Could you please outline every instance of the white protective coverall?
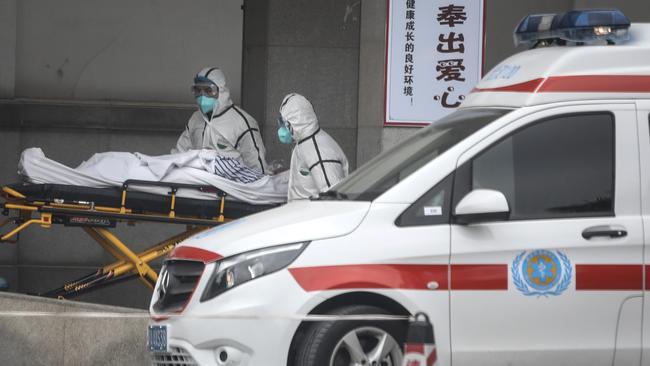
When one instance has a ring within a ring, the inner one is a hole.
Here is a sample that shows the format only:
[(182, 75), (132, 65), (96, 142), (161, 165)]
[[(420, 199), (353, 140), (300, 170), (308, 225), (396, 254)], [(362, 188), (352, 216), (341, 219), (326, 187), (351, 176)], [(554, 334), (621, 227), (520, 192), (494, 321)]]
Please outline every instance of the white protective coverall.
[(219, 68), (205, 68), (196, 75), (206, 77), (217, 85), (219, 89), (219, 98), (210, 117), (198, 110), (194, 112), (187, 124), (186, 129), (179, 138), (176, 147), (170, 151), (174, 154), (190, 150), (209, 149), (216, 150), (220, 155), (241, 160), (243, 164), (261, 173), (268, 174), (268, 170), (265, 158), (266, 152), (261, 136), (257, 121), (242, 109), (234, 105), (230, 98), (229, 90), (226, 85), (225, 76)]
[(325, 191), (348, 175), (349, 166), (345, 154), (333, 138), (319, 127), (318, 121), (312, 105), (304, 96), (294, 93), (286, 96), (281, 104), (280, 113), (283, 119), (288, 122), (293, 139), (296, 145), (292, 153), (289, 175), (288, 200), (305, 199)]

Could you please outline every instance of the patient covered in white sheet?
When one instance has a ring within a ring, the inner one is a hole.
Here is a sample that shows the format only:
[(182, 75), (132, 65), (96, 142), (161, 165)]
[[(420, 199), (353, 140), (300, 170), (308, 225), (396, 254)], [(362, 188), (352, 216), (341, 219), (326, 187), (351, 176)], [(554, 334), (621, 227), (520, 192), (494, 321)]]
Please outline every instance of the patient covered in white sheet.
[(174, 169), (186, 167), (203, 170), (229, 180), (242, 183), (252, 183), (266, 176), (246, 166), (237, 159), (221, 156), (214, 150), (191, 150), (186, 152), (159, 156), (150, 156), (140, 153), (114, 152), (96, 153), (89, 160), (85, 161), (75, 169), (79, 172), (116, 181), (128, 179), (135, 179), (151, 181), (161, 181)]
[[(100, 188), (114, 186), (120, 187), (125, 180), (159, 181), (199, 185), (213, 186), (225, 192), (230, 196), (242, 201), (254, 204), (280, 203), (286, 201), (288, 175), (280, 174), (271, 176), (262, 174), (242, 164), (239, 160), (221, 156), (214, 150), (192, 150), (181, 153), (158, 156), (149, 156), (141, 153), (113, 152), (97, 153), (74, 169), (47, 158), (40, 148), (31, 148), (23, 151), (19, 165), (19, 174), (31, 183), (42, 184), (61, 184)], [(214, 195), (194, 190), (179, 190), (178, 196), (203, 199), (215, 199)], [(168, 189), (157, 187), (142, 187), (135, 189), (165, 195)]]

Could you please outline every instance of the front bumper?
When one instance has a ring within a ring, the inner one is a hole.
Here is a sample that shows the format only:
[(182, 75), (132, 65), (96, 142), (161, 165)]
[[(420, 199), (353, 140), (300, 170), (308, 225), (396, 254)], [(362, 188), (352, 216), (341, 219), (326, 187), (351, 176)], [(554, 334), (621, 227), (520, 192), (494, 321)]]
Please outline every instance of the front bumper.
[[(301, 322), (295, 315), (306, 314), (323, 299), (311, 293), (304, 292), (286, 269), (257, 279), (241, 285), (213, 299), (200, 303), (199, 298), (214, 267), (213, 263), (207, 266), (196, 290), (181, 316), (161, 321), (152, 320), (151, 325), (167, 325), (169, 350), (179, 358), (169, 360), (182, 365), (248, 366), (253, 365), (286, 365), (290, 345), (294, 334)], [(156, 366), (170, 364), (155, 360), (165, 355), (152, 354), (152, 360)]]

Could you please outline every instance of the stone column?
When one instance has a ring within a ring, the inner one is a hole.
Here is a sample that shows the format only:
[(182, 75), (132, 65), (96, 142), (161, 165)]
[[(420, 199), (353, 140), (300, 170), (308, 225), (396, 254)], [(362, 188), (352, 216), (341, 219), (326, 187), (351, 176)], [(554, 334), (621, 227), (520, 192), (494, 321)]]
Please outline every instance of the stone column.
[(243, 105), (262, 125), (263, 138), (268, 151), (268, 160), (283, 159), (288, 168), (291, 147), (279, 144), (276, 134), (276, 121), (281, 101), (286, 94), (293, 92), (301, 93), (310, 100), (314, 106), (322, 128), (332, 135), (346, 153), (352, 168), (356, 167), (358, 79), (359, 57), (359, 30), (361, 1), (355, 0), (245, 0), (244, 73)]
[(9, 99), (14, 97), (15, 77), (16, 40), (16, 24), (17, 20), (16, 5), (16, 0), (0, 0), (0, 50), (3, 50), (0, 53), (0, 99)]
[(360, 51), (359, 74), (359, 95), (357, 149), (357, 165), (363, 164), (382, 151), (382, 135), (384, 119), (385, 55), (386, 46), (385, 41), (387, 6), (386, 0), (363, 0), (361, 8)]

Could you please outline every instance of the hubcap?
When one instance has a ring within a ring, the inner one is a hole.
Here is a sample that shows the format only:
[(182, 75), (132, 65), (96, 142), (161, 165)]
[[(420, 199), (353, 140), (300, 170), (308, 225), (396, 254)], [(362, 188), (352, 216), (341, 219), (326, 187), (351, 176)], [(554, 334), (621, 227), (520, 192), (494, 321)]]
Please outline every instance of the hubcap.
[(338, 343), (335, 347), (329, 362), (329, 366), (401, 366), (402, 362), (402, 354), (401, 347), (390, 334), (383, 330), (375, 327), (368, 326), (354, 329), (346, 334)]

